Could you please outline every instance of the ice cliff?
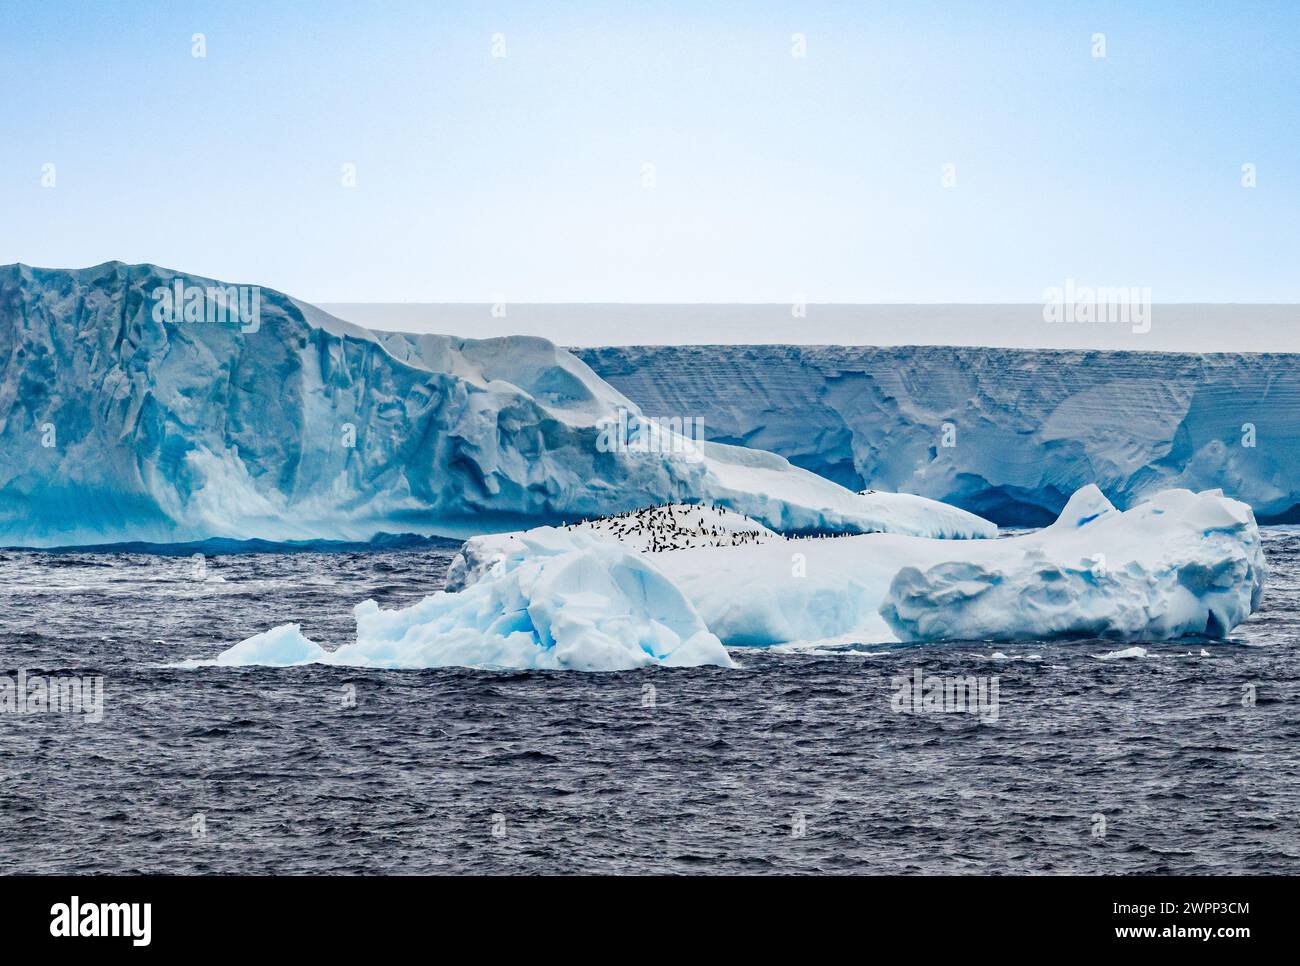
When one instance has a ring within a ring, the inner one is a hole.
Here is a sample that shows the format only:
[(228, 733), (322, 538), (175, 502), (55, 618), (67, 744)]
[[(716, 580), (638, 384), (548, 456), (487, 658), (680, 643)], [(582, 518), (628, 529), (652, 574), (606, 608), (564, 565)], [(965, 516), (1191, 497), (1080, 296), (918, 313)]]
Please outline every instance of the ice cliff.
[[(884, 494), (866, 498), (761, 450), (679, 440), (669, 426), (645, 452), (639, 409), (568, 352), (538, 338), (469, 339), (370, 332), (271, 289), (232, 286), (151, 266), (113, 263), (79, 271), (0, 266), (0, 545), (45, 546), (141, 541), (160, 543), (214, 538), (366, 540), (377, 532), (463, 535), (592, 517), (674, 500), (717, 502), (780, 530), (891, 530), (947, 536), (989, 536), (995, 528), (966, 512), (915, 497)], [(250, 318), (224, 313), (226, 291)]]
[(1015, 350), (960, 347), (696, 346), (599, 348), (574, 351), (601, 376), (651, 414), (677, 414), (702, 420), (705, 438), (762, 448), (853, 489), (869, 487), (919, 494), (959, 506), (1008, 526), (1049, 524), (1076, 489), (1094, 482), (1122, 508), (1166, 488), (1219, 489), (1249, 504), (1263, 522), (1300, 522), (1300, 356), (1285, 354), (1196, 354)]

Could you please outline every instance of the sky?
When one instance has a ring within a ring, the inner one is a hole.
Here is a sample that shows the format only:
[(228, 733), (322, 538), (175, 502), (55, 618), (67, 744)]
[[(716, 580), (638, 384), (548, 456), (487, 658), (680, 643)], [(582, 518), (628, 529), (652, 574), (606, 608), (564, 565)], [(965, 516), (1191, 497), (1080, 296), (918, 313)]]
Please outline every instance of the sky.
[[(236, 283), (267, 285), (313, 302), (1032, 303), (1064, 283), (1150, 288), (1154, 302), (1300, 303), (1300, 2), (996, 3), (491, 3), (191, 3), (0, 1), (0, 262), (76, 268), (114, 259), (154, 263)], [(1243, 186), (1243, 165), (1253, 165), (1254, 187)]]

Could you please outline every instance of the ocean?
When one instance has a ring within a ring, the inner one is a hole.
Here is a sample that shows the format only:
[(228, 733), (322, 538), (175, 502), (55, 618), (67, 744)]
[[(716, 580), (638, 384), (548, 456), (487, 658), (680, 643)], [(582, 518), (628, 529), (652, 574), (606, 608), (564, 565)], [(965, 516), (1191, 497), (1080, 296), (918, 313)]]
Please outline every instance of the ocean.
[[(328, 552), (241, 553), (193, 559), (144, 553), (0, 552), (0, 681), (102, 678), (102, 714), (0, 712), (0, 871), (7, 873), (1084, 873), (1088, 874), (1295, 873), (1300, 867), (1300, 530), (1270, 526), (1263, 531), (1270, 572), (1262, 609), (1224, 642), (1027, 641), (732, 651), (740, 666), (601, 673), (174, 667), (287, 621), (329, 647), (352, 639), (352, 605), (371, 597), (387, 607), (405, 606), (438, 589), (453, 551), (446, 547)], [(942, 711), (911, 704), (914, 685), (973, 676), (985, 689), (980, 708)]]

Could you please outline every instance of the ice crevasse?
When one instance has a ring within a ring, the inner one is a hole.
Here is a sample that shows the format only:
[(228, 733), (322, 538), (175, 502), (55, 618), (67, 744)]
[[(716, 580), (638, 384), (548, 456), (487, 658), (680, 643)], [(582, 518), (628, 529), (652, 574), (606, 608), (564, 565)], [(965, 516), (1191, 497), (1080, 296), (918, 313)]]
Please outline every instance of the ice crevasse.
[(725, 648), (850, 638), (861, 642), (1036, 639), (1077, 637), (1151, 641), (1194, 635), (1223, 639), (1257, 607), (1266, 573), (1258, 530), (1250, 508), (1215, 491), (1170, 490), (1121, 513), (1092, 485), (1076, 492), (1056, 522), (1040, 531), (996, 540), (951, 541), (888, 533), (793, 541), (771, 533), (761, 542), (641, 553), (603, 531), (551, 528), (472, 538), (450, 571), (455, 586), (404, 610), (382, 611), (372, 601), (357, 606), (357, 641), (330, 652), (305, 639), (295, 624), (241, 642), (219, 656), (217, 664), (296, 664), (312, 662), (392, 668), (458, 666), (611, 670), (660, 665), (733, 664)]

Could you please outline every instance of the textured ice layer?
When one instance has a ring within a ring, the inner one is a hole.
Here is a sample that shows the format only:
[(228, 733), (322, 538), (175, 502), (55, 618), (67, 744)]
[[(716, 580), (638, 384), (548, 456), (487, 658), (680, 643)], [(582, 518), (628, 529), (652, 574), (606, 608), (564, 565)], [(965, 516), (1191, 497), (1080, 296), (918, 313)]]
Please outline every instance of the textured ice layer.
[(1077, 488), (1095, 482), (1122, 508), (1170, 488), (1219, 489), (1251, 505), (1261, 521), (1300, 522), (1300, 355), (1280, 353), (1215, 353), (1042, 351), (968, 347), (772, 346), (619, 347), (576, 350), (596, 372), (648, 412), (687, 412), (699, 415), (707, 438), (767, 449), (855, 490), (867, 486), (914, 493), (955, 504), (1009, 526), (1049, 524)]
[(372, 600), (356, 606), (357, 640), (330, 652), (304, 637), (298, 624), (285, 625), (243, 641), (219, 655), (214, 663), (224, 666), (262, 665), (289, 666), (311, 663), (399, 669), (456, 666), (492, 668), (610, 671), (652, 666), (734, 665), (718, 638), (709, 632), (688, 600), (642, 555), (606, 537), (584, 532), (541, 528), (520, 536), (518, 553), (495, 561), (472, 586), (460, 593), (439, 592), (408, 608), (382, 611)]
[[(179, 284), (195, 290), (221, 285), (152, 266), (110, 263), (76, 271), (0, 266), (0, 546), (88, 545), (132, 541), (159, 543), (210, 539), (365, 540), (380, 532), (459, 535), (573, 521), (676, 500), (721, 504), (779, 530), (892, 531), (947, 536), (991, 536), (994, 526), (966, 512), (915, 497), (863, 497), (768, 452), (691, 440), (670, 430), (650, 440), (640, 410), (570, 353), (538, 338), (467, 339), (370, 332), (270, 289), (261, 289), (257, 326), (155, 318), (155, 293)], [(690, 411), (655, 415), (688, 418)]]
[(912, 641), (959, 639), (1023, 639), (1081, 636), (1159, 641), (1193, 634), (1223, 639), (1258, 606), (1265, 571), (1259, 535), (1250, 508), (1215, 491), (1198, 494), (1185, 490), (1166, 491), (1124, 513), (1114, 510), (1094, 487), (1077, 492), (1054, 525), (1030, 536), (997, 542), (1011, 547), (1010, 552), (938, 564), (903, 567), (894, 577), (881, 608), (882, 615), (900, 639)]

